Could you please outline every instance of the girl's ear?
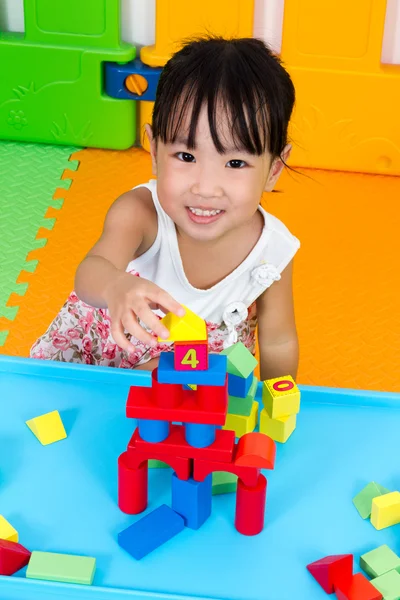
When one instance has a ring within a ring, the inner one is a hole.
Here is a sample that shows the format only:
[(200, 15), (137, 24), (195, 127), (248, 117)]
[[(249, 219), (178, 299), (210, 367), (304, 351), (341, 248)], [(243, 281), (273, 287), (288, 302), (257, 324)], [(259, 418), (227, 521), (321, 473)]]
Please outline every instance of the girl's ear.
[(152, 128), (149, 124), (145, 124), (145, 130), (149, 140), (150, 146), (150, 151), (152, 163), (152, 170), (154, 175), (157, 175), (157, 158), (156, 154), (157, 150), (157, 146), (153, 136)]
[(270, 170), (265, 188), (265, 191), (270, 192), (273, 190), (282, 172), (284, 165), (288, 160), (291, 154), (292, 148), (291, 144), (285, 145), (285, 147), (280, 157), (275, 158), (272, 163)]

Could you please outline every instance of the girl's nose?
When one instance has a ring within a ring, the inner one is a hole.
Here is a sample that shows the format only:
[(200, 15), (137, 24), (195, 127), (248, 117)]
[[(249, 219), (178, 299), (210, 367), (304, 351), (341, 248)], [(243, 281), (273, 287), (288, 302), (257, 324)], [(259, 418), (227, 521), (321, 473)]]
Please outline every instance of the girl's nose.
[(209, 198), (222, 197), (223, 193), (222, 189), (218, 182), (207, 176), (202, 176), (193, 184), (191, 190), (194, 195), (199, 196), (203, 198)]

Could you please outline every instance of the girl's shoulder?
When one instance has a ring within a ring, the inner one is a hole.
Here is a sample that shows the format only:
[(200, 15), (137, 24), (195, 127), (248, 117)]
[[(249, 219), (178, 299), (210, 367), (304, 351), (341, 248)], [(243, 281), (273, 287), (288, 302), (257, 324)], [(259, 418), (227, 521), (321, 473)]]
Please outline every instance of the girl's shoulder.
[(300, 246), (299, 240), (280, 219), (268, 212), (261, 206), (259, 208), (264, 218), (264, 229), (266, 233), (264, 246), (262, 250), (263, 257), (263, 261), (270, 263), (280, 272), (284, 269), (296, 253)]

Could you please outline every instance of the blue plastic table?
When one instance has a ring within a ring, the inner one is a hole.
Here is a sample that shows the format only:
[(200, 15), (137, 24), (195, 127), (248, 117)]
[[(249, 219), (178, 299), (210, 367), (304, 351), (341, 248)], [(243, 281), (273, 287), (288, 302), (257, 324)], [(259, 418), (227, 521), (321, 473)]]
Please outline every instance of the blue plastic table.
[[(386, 542), (395, 552), (400, 552), (399, 526), (377, 532), (369, 522), (361, 519), (352, 504), (351, 499), (366, 483), (375, 480), (391, 490), (400, 489), (399, 443), (400, 421), (400, 395), (321, 388), (302, 387), (302, 406), (297, 429), (285, 446), (278, 445), (275, 471), (266, 473), (268, 478), (266, 524), (264, 531), (256, 537), (241, 536), (233, 526), (235, 494), (214, 497), (212, 516), (199, 531), (186, 530), (138, 563), (117, 545), (117, 534), (143, 515), (127, 516), (117, 507), (117, 457), (125, 448), (136, 423), (125, 418), (125, 402), (130, 385), (150, 385), (149, 373), (3, 357), (0, 361), (0, 512), (19, 530), (20, 542), (29, 549), (93, 556), (97, 558), (97, 569), (92, 587), (27, 580), (24, 569), (12, 577), (0, 577), (0, 599), (23, 600), (60, 598), (118, 600), (125, 598), (150, 599), (206, 598), (236, 600), (319, 600), (327, 597), (306, 570), (306, 564), (329, 554), (354, 553), (357, 563), (360, 554)], [(59, 410), (69, 435), (67, 439), (46, 447), (41, 445), (25, 424), (26, 420), (55, 409)], [(148, 512), (163, 503), (170, 504), (171, 469), (150, 470)]]

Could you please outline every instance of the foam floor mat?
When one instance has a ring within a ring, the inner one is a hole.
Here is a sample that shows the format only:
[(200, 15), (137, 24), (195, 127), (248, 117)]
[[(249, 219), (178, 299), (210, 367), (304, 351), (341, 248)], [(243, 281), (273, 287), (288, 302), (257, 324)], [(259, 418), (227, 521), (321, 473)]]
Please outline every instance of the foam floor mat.
[[(4, 141), (0, 145), (0, 345), (4, 344), (9, 330), (17, 314), (21, 298), (27, 292), (28, 284), (23, 273), (34, 273), (42, 253), (29, 254), (33, 249), (37, 251), (45, 246), (48, 231), (52, 229), (55, 223), (57, 211), (62, 205), (62, 197), (72, 182), (66, 180), (60, 181), (63, 172), (67, 166), (72, 170), (77, 167), (77, 163), (69, 163), (69, 157), (76, 148), (17, 143)], [(53, 200), (53, 195), (57, 187), (62, 188), (57, 200)], [(50, 206), (55, 209), (51, 217), (47, 211)], [(12, 293), (14, 297), (10, 305), (9, 300)]]

